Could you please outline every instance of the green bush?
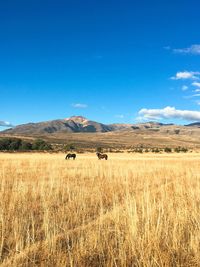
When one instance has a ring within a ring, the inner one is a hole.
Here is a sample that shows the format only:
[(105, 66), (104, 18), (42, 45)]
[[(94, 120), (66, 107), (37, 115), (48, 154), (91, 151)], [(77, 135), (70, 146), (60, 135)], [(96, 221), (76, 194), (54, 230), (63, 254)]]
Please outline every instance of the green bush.
[(52, 146), (45, 141), (41, 139), (36, 139), (33, 144), (32, 147), (33, 150), (52, 150)]
[(35, 140), (32, 145), (31, 143), (18, 138), (4, 138), (0, 139), (0, 150), (3, 151), (21, 151), (38, 150), (52, 150), (52, 146), (43, 140), (39, 139)]
[(167, 146), (164, 150), (164, 152), (169, 153), (173, 152), (172, 151), (172, 149), (168, 147)]
[(96, 150), (97, 152), (102, 153), (103, 152), (103, 148), (101, 147), (97, 147)]
[(188, 152), (188, 149), (183, 147), (179, 147), (181, 146), (177, 147), (173, 150), (177, 153), (178, 153), (182, 152), (184, 153)]
[(21, 139), (18, 139), (11, 141), (9, 145), (9, 150), (11, 150), (15, 151), (19, 150), (22, 144), (22, 140)]
[(143, 149), (141, 148), (137, 148), (133, 151), (136, 153), (143, 153)]
[(69, 144), (65, 146), (64, 149), (66, 151), (72, 151), (76, 149), (74, 145), (73, 144)]
[(176, 129), (174, 130), (175, 134), (179, 135), (178, 134), (180, 133), (180, 129)]
[(32, 144), (28, 142), (24, 141), (22, 141), (21, 145), (20, 150), (25, 151), (33, 150), (32, 149)]
[(154, 153), (160, 153), (161, 150), (157, 148), (153, 148), (152, 151)]
[(13, 151), (15, 150), (19, 150), (21, 146), (22, 140), (17, 138), (2, 138), (4, 139), (0, 139), (0, 150), (9, 150)]

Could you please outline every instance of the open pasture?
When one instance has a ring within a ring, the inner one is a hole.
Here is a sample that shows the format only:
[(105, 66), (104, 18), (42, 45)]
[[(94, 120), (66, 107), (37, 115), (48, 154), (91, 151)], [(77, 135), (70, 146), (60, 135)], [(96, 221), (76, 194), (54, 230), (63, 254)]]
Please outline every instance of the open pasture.
[(84, 154), (78, 155), (77, 160), (65, 160), (65, 154), (2, 154), (0, 156), (0, 256), (1, 266), (76, 266), (80, 267), (95, 266), (200, 266), (200, 154), (142, 154), (108, 154), (109, 161), (99, 161), (95, 154)]

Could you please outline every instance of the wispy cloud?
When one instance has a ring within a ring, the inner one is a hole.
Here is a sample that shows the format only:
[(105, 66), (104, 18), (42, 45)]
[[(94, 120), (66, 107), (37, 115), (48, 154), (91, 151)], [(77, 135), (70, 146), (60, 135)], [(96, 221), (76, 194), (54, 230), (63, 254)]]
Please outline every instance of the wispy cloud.
[(14, 127), (14, 125), (13, 125), (9, 122), (4, 121), (0, 121), (0, 126), (5, 127)]
[(200, 82), (193, 82), (192, 85), (200, 88)]
[(166, 107), (162, 109), (148, 109), (144, 108), (142, 109), (138, 112), (139, 116), (145, 120), (151, 120), (170, 119), (179, 119), (191, 121), (200, 121), (200, 111), (183, 110), (179, 110), (174, 107), (166, 106), (168, 107)]
[(119, 114), (114, 116), (117, 118), (122, 119), (125, 117), (123, 114)]
[(79, 103), (74, 103), (76, 104), (72, 104), (72, 107), (80, 109), (84, 109), (89, 107), (88, 106), (87, 104)]
[(185, 91), (188, 90), (188, 86), (184, 85), (183, 85), (181, 89), (183, 90), (181, 91)]
[(200, 75), (200, 72), (186, 71), (182, 71), (184, 72), (177, 72), (176, 75), (170, 78), (172, 80), (179, 80), (183, 79), (184, 80), (189, 79), (198, 80)]
[[(193, 94), (192, 97), (200, 97), (200, 94), (198, 93), (197, 94)], [(198, 92), (198, 91), (197, 91)]]
[(195, 45), (191, 45), (190, 47), (185, 48), (173, 49), (173, 52), (181, 54), (187, 54), (200, 55), (200, 44), (193, 44)]
[(164, 46), (163, 48), (166, 50), (171, 50), (171, 47), (169, 46)]

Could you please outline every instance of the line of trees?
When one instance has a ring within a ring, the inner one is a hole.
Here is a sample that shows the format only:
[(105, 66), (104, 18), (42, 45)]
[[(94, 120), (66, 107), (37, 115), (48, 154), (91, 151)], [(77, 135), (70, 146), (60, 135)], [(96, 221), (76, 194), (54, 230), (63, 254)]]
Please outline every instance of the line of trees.
[(132, 152), (137, 153), (141, 153), (145, 152), (145, 153), (149, 152), (158, 153), (162, 152), (169, 153), (175, 152), (178, 153), (182, 153), (180, 152), (187, 153), (188, 151), (188, 149), (184, 147), (179, 147), (181, 146), (174, 148), (173, 149), (169, 147), (161, 148), (148, 148), (150, 149), (146, 148), (147, 149), (141, 148), (136, 148), (131, 151), (129, 151), (129, 153)]
[(52, 148), (51, 144), (50, 144), (45, 141), (41, 139), (37, 139), (32, 142), (25, 141), (19, 138), (3, 138), (1, 139), (0, 140), (0, 151), (21, 151), (40, 150), (52, 150)]
[[(42, 139), (37, 139), (33, 141), (29, 141), (23, 140), (19, 138), (0, 138), (0, 151), (50, 151), (54, 150), (55, 151), (73, 151), (77, 150), (75, 146), (72, 144), (64, 145), (63, 147), (57, 148)], [(180, 153), (184, 153), (188, 152), (188, 149), (184, 147), (178, 147), (172, 148), (168, 147), (162, 148), (147, 148), (140, 146), (142, 147), (137, 147), (133, 148), (127, 152), (131, 153), (149, 153), (147, 152), (160, 153), (164, 152), (167, 153), (174, 153), (172, 152)], [(122, 150), (107, 149), (106, 152), (112, 152), (119, 153), (124, 151)], [(96, 150), (98, 152), (102, 152), (106, 150), (101, 147), (97, 147)]]

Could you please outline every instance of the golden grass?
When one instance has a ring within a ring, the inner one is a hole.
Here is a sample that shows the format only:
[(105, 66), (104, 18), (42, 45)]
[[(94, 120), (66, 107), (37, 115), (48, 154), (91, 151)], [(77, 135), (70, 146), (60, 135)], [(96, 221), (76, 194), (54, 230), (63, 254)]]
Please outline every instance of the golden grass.
[(77, 161), (65, 161), (63, 154), (54, 155), (42, 154), (0, 154), (0, 246), (1, 266), (76, 266), (80, 267), (93, 266), (200, 266), (200, 155), (196, 154), (150, 155), (117, 154), (109, 155), (110, 161), (98, 161), (94, 155), (79, 155)]

